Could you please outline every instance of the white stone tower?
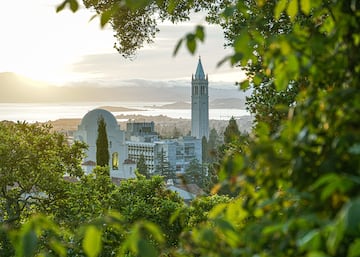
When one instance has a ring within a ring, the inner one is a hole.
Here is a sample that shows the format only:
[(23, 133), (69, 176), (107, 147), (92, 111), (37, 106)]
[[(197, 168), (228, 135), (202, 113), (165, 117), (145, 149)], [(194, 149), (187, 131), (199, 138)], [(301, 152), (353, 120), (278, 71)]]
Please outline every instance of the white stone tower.
[(208, 96), (208, 77), (204, 72), (201, 61), (200, 56), (199, 59), (195, 75), (192, 75), (192, 91), (191, 98), (192, 102), (191, 107), (191, 135), (199, 139), (202, 139), (204, 135), (208, 140), (209, 130), (209, 106), (208, 101), (209, 103)]

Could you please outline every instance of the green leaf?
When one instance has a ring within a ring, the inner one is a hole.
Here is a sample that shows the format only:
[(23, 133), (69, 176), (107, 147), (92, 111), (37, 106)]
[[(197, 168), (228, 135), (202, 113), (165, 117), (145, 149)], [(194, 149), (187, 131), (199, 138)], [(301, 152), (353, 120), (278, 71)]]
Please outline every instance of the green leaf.
[(298, 0), (290, 0), (287, 10), (287, 14), (290, 16), (290, 20), (293, 21), (294, 21), (296, 16), (298, 12)]
[(234, 6), (227, 6), (224, 10), (222, 14), (223, 17), (226, 18), (232, 17), (236, 9)]
[(176, 45), (175, 50), (174, 48), (173, 56), (176, 56), (181, 46), (184, 39), (182, 39), (184, 38), (180, 39)]
[(194, 54), (196, 49), (196, 43), (194, 34), (190, 34), (192, 33), (188, 34), (187, 33), (186, 40), (186, 44), (188, 49), (191, 54)]
[(326, 243), (327, 249), (330, 254), (335, 255), (336, 252), (338, 248), (341, 243), (344, 236), (345, 231), (344, 224), (344, 210), (342, 210), (340, 217), (332, 226), (330, 226), (331, 229), (326, 241)]
[(287, 4), (287, 0), (281, 0), (277, 2), (274, 12), (275, 19), (277, 20), (279, 19), (281, 14), (285, 9)]
[(68, 1), (69, 0), (67, 0), (63, 1), (60, 5), (57, 6), (56, 11), (57, 13), (63, 10), (65, 7)]
[(273, 234), (277, 232), (283, 232), (285, 225), (283, 224), (276, 224), (268, 226), (267, 226), (263, 229), (262, 233), (265, 235)]
[(107, 10), (101, 14), (100, 19), (100, 24), (102, 28), (108, 23), (112, 16), (114, 12), (114, 10), (112, 9), (108, 9), (110, 10)]
[(215, 205), (211, 211), (210, 211), (208, 216), (210, 219), (214, 219), (218, 217), (223, 213), (226, 208), (227, 208), (228, 204), (224, 203), (219, 204)]
[(311, 7), (311, 3), (310, 0), (301, 0), (301, 9), (304, 14), (308, 15), (310, 12)]
[(79, 8), (79, 4), (78, 4), (77, 0), (66, 0), (61, 3), (61, 4), (57, 6), (56, 11), (57, 13), (63, 10), (66, 6), (68, 3), (70, 6), (70, 8), (72, 12), (76, 12)]
[(241, 82), (240, 83), (240, 89), (242, 90), (246, 90), (250, 87), (250, 83), (249, 80), (245, 80)]
[(224, 231), (228, 230), (232, 231), (236, 231), (234, 227), (233, 227), (231, 223), (223, 219), (219, 219), (219, 218), (214, 220), (215, 224), (222, 230)]
[(360, 199), (357, 199), (350, 202), (345, 212), (344, 223), (345, 221), (345, 231), (351, 235), (360, 236), (360, 219), (359, 221), (360, 213)]
[(198, 235), (199, 239), (210, 244), (216, 243), (216, 237), (214, 232), (215, 231), (209, 228), (205, 228), (201, 230), (200, 230)]
[(305, 256), (310, 257), (328, 257), (330, 256), (324, 253), (325, 252), (316, 251), (312, 251), (310, 252)]
[(26, 232), (22, 239), (23, 239), (22, 246), (22, 256), (26, 257), (30, 257), (34, 256), (35, 251), (37, 246), (37, 236), (34, 230), (30, 229), (30, 230)]
[(152, 245), (147, 241), (143, 239), (140, 239), (138, 242), (137, 246), (138, 248), (138, 252), (139, 256), (148, 257), (156, 257), (158, 256), (158, 252), (156, 250), (153, 245)]
[(350, 154), (359, 155), (360, 155), (360, 143), (356, 143), (350, 147), (348, 151)]
[(230, 60), (231, 58), (231, 56), (225, 56), (223, 59), (218, 62), (216, 67), (218, 68), (226, 62)]
[(146, 222), (145, 221), (144, 226), (154, 237), (158, 242), (162, 243), (164, 242), (164, 238), (163, 238), (161, 229), (155, 224), (151, 222)]
[(297, 244), (301, 249), (306, 250), (318, 250), (321, 244), (321, 236), (319, 231), (317, 230), (312, 230), (297, 240)]
[(196, 29), (195, 33), (196, 37), (197, 38), (202, 42), (204, 42), (205, 37), (204, 28), (203, 26), (198, 25), (197, 27), (196, 25)]
[(135, 10), (141, 9), (147, 7), (145, 6), (149, 5), (150, 1), (148, 0), (126, 0), (126, 4), (130, 9)]
[(78, 2), (76, 1), (78, 0), (69, 0), (70, 8), (72, 11), (72, 12), (76, 12), (78, 10), (79, 6)]
[(64, 256), (65, 257), (67, 252), (65, 246), (60, 242), (55, 240), (51, 240), (50, 243), (51, 249), (60, 256)]
[(178, 4), (178, 1), (176, 0), (170, 0), (168, 4), (167, 10), (169, 14), (173, 14)]
[(244, 52), (249, 48), (249, 44), (250, 38), (247, 32), (236, 37), (235, 41), (234, 42), (234, 50), (237, 52)]
[(360, 255), (360, 239), (356, 239), (350, 246), (348, 252), (348, 257), (359, 257)]
[(94, 226), (88, 226), (86, 230), (84, 239), (82, 244), (84, 251), (87, 255), (89, 257), (94, 257), (98, 256), (100, 252), (102, 247), (102, 243), (101, 238), (102, 234), (100, 230), (99, 230)]
[(156, 0), (156, 2), (159, 7), (163, 5), (165, 1), (166, 0)]

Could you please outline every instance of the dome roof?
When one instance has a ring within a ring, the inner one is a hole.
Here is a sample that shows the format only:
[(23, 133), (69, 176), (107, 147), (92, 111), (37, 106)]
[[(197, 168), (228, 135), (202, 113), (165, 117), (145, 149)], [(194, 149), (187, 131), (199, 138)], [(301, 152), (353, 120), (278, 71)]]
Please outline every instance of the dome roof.
[(90, 127), (94, 126), (94, 128), (97, 128), (98, 121), (100, 117), (103, 117), (105, 121), (107, 128), (115, 128), (119, 127), (119, 126), (116, 119), (113, 114), (106, 110), (102, 109), (94, 109), (86, 114), (83, 118), (81, 122), (80, 127)]

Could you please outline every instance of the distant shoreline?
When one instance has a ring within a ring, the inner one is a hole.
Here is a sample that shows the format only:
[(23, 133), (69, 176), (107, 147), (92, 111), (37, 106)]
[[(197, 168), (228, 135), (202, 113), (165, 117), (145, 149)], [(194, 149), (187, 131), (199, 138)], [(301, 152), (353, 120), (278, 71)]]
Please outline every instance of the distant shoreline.
[(145, 109), (131, 108), (124, 107), (118, 106), (101, 106), (99, 107), (98, 108), (98, 109), (102, 109), (106, 110), (110, 112), (123, 112), (140, 111), (146, 111)]

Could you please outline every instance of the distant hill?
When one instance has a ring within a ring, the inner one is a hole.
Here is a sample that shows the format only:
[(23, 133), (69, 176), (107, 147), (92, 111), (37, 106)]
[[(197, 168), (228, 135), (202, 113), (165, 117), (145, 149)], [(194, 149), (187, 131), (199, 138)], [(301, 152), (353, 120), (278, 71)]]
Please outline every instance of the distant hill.
[(190, 102), (185, 102), (181, 101), (183, 102), (176, 102), (168, 104), (157, 106), (148, 106), (150, 107), (154, 107), (162, 109), (190, 109), (191, 107), (191, 106)]
[(245, 98), (225, 98), (221, 99), (215, 99), (211, 101), (210, 102), (209, 104), (211, 109), (244, 109), (246, 108), (245, 103)]
[[(86, 82), (73, 84), (60, 87), (51, 85), (41, 82), (28, 79), (17, 75), (13, 73), (0, 73), (0, 102), (68, 102), (91, 101), (102, 101), (106, 102), (111, 101), (126, 101), (149, 102), (167, 102), (190, 101), (190, 80), (189, 87), (183, 86), (176, 86), (176, 82), (173, 81), (168, 83), (161, 81), (158, 82), (154, 81), (139, 80), (127, 81), (127, 86), (110, 87), (110, 86), (105, 87), (98, 84)], [(214, 88), (210, 88), (210, 100), (227, 98), (246, 99), (244, 94), (235, 87), (230, 89)], [(217, 100), (219, 104), (222, 100)], [(185, 85), (183, 82), (178, 84)]]
[(106, 110), (110, 112), (123, 112), (138, 111), (142, 111), (142, 109), (130, 108), (118, 106), (100, 106), (102, 107), (98, 107), (98, 109), (102, 109)]
[[(209, 108), (214, 109), (244, 109), (246, 108), (245, 103), (245, 99), (243, 98), (222, 98), (218, 99), (215, 99), (209, 102)], [(167, 104), (159, 106), (149, 106), (163, 109), (190, 109), (191, 107), (191, 103), (189, 102), (175, 102), (173, 103)]]

